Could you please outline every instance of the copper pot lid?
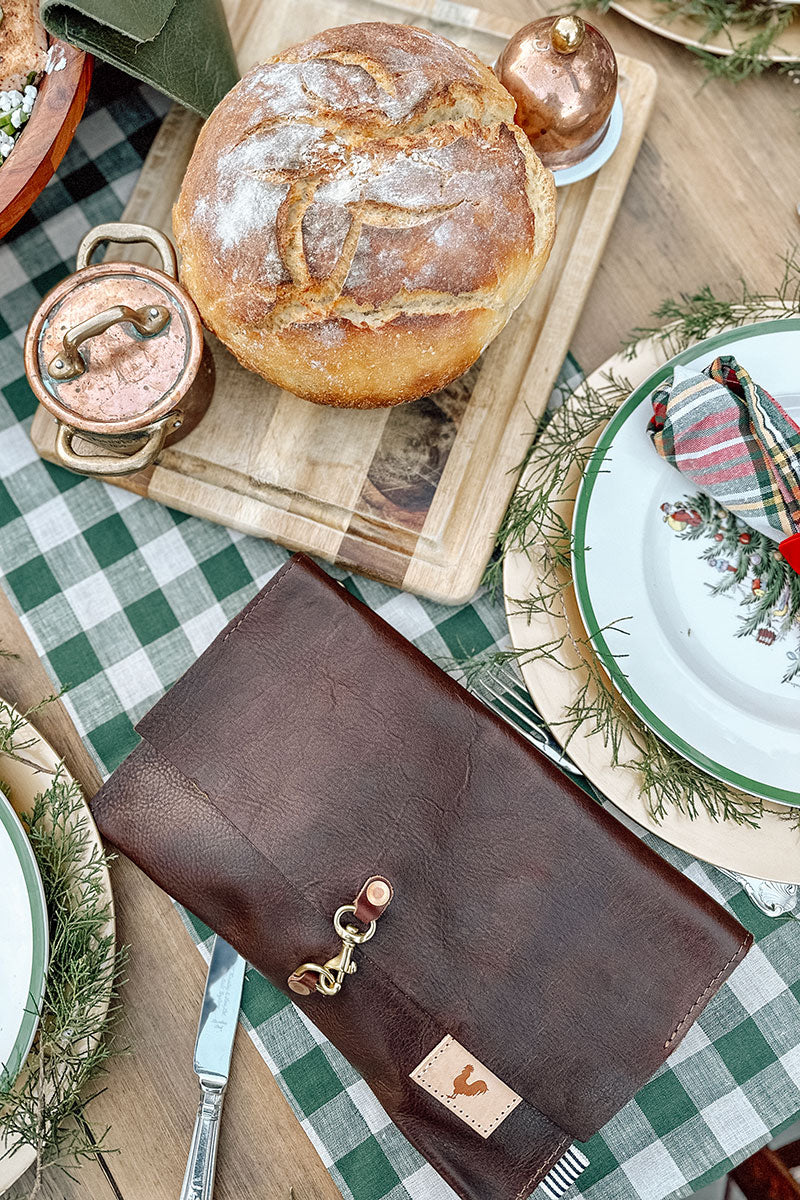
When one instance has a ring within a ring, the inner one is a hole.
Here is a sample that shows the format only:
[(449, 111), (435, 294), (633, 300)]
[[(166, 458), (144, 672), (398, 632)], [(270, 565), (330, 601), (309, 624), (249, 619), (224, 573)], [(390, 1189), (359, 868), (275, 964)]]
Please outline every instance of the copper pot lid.
[(111, 262), (91, 266), (85, 265), (101, 239), (122, 240), (98, 226), (80, 245), (77, 272), (60, 283), (45, 297), (30, 323), (25, 346), (26, 372), (38, 400), (57, 418), (73, 428), (89, 432), (115, 434), (137, 431), (176, 408), (196, 377), (203, 349), (202, 325), (196, 307), (174, 277), (175, 255), (167, 238), (152, 229), (141, 239), (142, 227), (130, 227), (137, 235), (124, 240), (148, 240), (160, 250), (165, 271), (135, 263)]

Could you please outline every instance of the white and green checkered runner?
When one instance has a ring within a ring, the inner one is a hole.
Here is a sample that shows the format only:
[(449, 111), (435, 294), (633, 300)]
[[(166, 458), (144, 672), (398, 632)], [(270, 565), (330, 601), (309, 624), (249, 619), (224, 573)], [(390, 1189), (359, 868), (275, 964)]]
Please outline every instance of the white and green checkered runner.
[[(107, 69), (99, 68), (84, 121), (56, 177), (0, 250), (0, 569), (7, 590), (54, 679), (69, 689), (64, 701), (104, 770), (110, 773), (137, 741), (132, 727), (287, 557), (281, 548), (175, 512), (115, 488), (79, 477), (40, 461), (27, 437), (35, 403), (23, 372), (22, 347), (26, 325), (41, 296), (72, 269), (78, 239), (95, 223), (118, 219), (167, 104), (162, 98)], [(800, 922), (763, 917), (730, 879), (651, 838), (659, 851), (734, 913), (755, 934), (757, 944), (657, 1076), (585, 1148), (592, 1163), (570, 1195), (600, 1200), (661, 1200), (686, 1196), (762, 1146), (800, 1111)], [(347, 1200), (443, 1200), (454, 1195), (391, 1124), (363, 1081), (282, 994), (250, 969), (242, 1007), (249, 1032)], [(459, 609), (446, 608), (337, 571), (348, 587), (432, 657), (462, 657), (493, 647), (507, 635), (502, 605), (483, 592)], [(210, 931), (190, 922), (195, 939), (206, 952)]]

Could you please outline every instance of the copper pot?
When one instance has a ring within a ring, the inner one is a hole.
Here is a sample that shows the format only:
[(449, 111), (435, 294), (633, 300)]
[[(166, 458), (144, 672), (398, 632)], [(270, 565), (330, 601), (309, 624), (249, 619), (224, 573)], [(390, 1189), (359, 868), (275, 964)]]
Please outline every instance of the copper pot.
[[(56, 455), (61, 466), (88, 475), (120, 476), (140, 470), (156, 461), (164, 446), (183, 438), (199, 423), (211, 400), (214, 380), (213, 359), (205, 344), (199, 312), (178, 281), (175, 250), (166, 235), (146, 225), (111, 223), (98, 226), (85, 235), (77, 251), (76, 272), (51, 289), (33, 316), (26, 335), (25, 360), (27, 376), (38, 400), (57, 420)], [(93, 252), (103, 241), (151, 244), (160, 254), (162, 270), (134, 262), (111, 262), (89, 265)], [(75, 443), (84, 444), (103, 453), (80, 453)]]

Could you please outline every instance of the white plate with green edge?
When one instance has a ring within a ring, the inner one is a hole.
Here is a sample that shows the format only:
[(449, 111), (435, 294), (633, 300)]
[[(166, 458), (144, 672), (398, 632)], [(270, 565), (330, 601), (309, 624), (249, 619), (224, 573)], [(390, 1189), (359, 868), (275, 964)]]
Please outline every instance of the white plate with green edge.
[(48, 957), (48, 918), (42, 881), (34, 853), (20, 820), (7, 797), (0, 791), (0, 1083), (6, 1086), (16, 1078), (26, 1059), (36, 1032), (44, 991)]
[(576, 503), (573, 530), (573, 576), (580, 612), (595, 651), (612, 681), (634, 711), (658, 736), (692, 763), (731, 786), (778, 803), (800, 807), (800, 623), (786, 618), (787, 595), (782, 593), (757, 628), (745, 636), (742, 629), (760, 585), (757, 558), (741, 583), (721, 593), (714, 590), (732, 567), (731, 553), (719, 548), (719, 513), (700, 514), (692, 503), (698, 487), (658, 455), (647, 432), (653, 392), (680, 363), (700, 372), (720, 354), (732, 355), (800, 424), (800, 317), (758, 323), (711, 337), (674, 357), (634, 391), (602, 433), (584, 475)]

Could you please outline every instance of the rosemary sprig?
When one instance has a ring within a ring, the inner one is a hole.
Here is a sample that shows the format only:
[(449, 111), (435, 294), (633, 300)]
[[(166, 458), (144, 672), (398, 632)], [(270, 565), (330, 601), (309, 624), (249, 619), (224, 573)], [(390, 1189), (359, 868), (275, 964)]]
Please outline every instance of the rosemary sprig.
[[(94, 1085), (112, 1050), (107, 1031), (116, 1008), (114, 981), (124, 961), (124, 950), (115, 950), (111, 916), (104, 887), (105, 856), (93, 840), (79, 786), (58, 770), (22, 819), (37, 858), (47, 903), (50, 935), (50, 962), (36, 1039), (20, 1077), (14, 1082), (0, 1086), (0, 1132), (13, 1148), (23, 1142), (36, 1149), (36, 1169), (28, 1200), (40, 1195), (44, 1169), (54, 1165), (67, 1167), (106, 1151), (105, 1136), (89, 1128), (84, 1115), (85, 1108), (98, 1093)], [(9, 723), (0, 725), (0, 753), (20, 759), (19, 750), (33, 743), (18, 739), (20, 721), (12, 711), (4, 714)]]

